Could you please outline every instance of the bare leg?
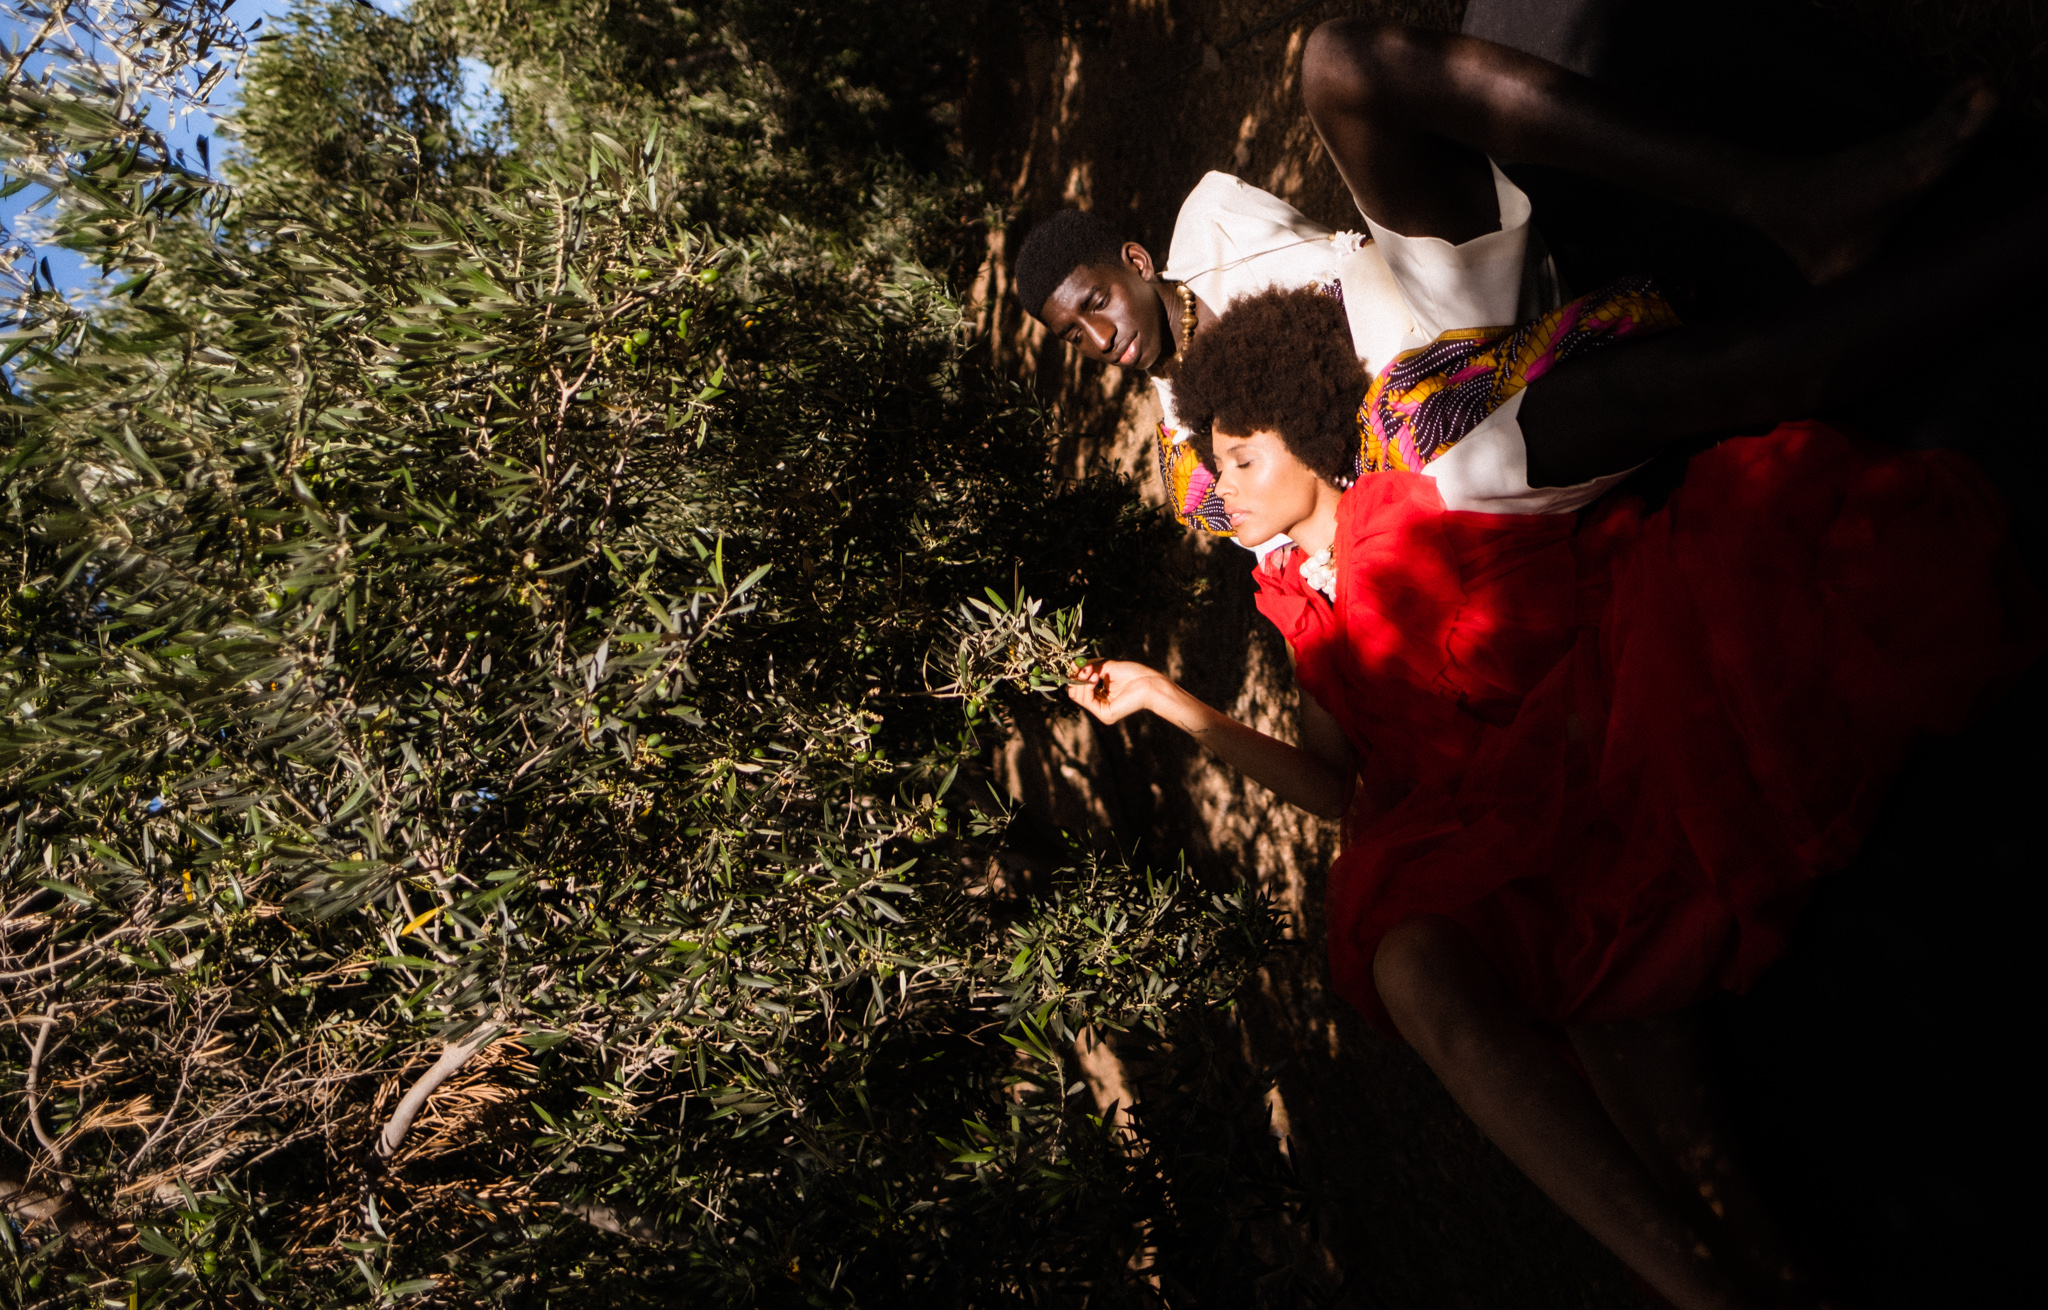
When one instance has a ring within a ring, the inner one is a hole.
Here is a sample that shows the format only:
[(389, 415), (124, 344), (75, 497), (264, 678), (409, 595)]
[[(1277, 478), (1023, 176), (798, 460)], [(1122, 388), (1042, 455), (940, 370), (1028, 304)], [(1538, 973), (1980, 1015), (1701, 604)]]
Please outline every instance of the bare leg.
[(1731, 1133), (1709, 1077), (1697, 1026), (1689, 1014), (1567, 1030), (1593, 1088), (1612, 1119), (1668, 1196), (1688, 1199), (1722, 1259), (1784, 1305), (1812, 1306), (1817, 1295), (1793, 1262), (1764, 1202), (1730, 1150)]
[(1465, 932), (1448, 920), (1424, 916), (1402, 923), (1384, 939), (1373, 960), (1376, 988), (1404, 1038), (1423, 1056), (1467, 1114), (1558, 1205), (1681, 1310), (1730, 1310), (1754, 1305), (1712, 1258), (1699, 1235), (1657, 1189), (1648, 1171), (1584, 1083), (1541, 1037), (1489, 961)]
[(2048, 285), (2048, 203), (2039, 199), (1946, 251), (1865, 271), (1755, 321), (1682, 328), (1644, 341), (1622, 344), (1569, 363), (1531, 383), (1519, 414), (1532, 486), (1568, 486), (1633, 467), (1673, 442), (1725, 429), (1812, 415), (1848, 397), (1903, 387), (1914, 369), (1936, 363), (1915, 354), (1933, 343), (1965, 353), (2004, 316), (2033, 306)]
[(1503, 45), (1371, 20), (1334, 20), (1316, 29), (1304, 56), (1304, 99), (1326, 147), (1362, 210), (1395, 231), (1461, 242), (1499, 228), (1486, 157), (1566, 168), (1754, 225), (1781, 245), (1811, 281), (1824, 282), (1848, 271), (1873, 253), (1901, 203), (1943, 173), (1990, 116), (1996, 100), (1984, 84), (1965, 84), (1920, 125), (1862, 146), (1814, 159), (1795, 159), (1746, 149), (1675, 123), (1587, 78)]

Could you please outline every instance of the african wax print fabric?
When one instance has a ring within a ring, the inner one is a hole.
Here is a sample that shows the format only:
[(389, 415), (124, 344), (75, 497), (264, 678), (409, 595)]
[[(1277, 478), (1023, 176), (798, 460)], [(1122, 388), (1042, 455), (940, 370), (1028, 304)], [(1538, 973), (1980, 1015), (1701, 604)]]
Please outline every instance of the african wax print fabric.
[(1503, 404), (1560, 363), (1615, 340), (1664, 330), (1678, 324), (1677, 315), (1646, 278), (1630, 278), (1568, 303), (1520, 327), (1471, 328), (1446, 332), (1426, 346), (1400, 354), (1372, 382), (1358, 412), (1361, 437), (1358, 472), (1423, 472), (1426, 464), (1446, 453)]
[(1176, 438), (1175, 431), (1162, 421), (1156, 428), (1157, 453), (1163, 483), (1167, 490), (1170, 505), (1177, 520), (1185, 527), (1197, 528), (1219, 536), (1235, 536), (1220, 497), (1215, 491), (1216, 474), (1200, 458), (1191, 440)]

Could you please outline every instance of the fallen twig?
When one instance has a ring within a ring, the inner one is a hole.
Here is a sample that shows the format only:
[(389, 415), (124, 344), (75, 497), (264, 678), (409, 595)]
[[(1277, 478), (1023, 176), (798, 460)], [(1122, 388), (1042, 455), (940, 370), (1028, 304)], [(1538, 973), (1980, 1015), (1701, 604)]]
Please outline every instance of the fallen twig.
[(24, 1088), (27, 1118), (34, 1136), (50, 1155), (53, 1172), (62, 1180), (63, 1153), (61, 1146), (46, 1131), (40, 1121), (39, 1078), (49, 1036), (60, 1016), (61, 1007), (54, 1002), (42, 1019), (38, 1035), (31, 1047)]
[(453, 1075), (473, 1056), (497, 1037), (503, 1029), (496, 1025), (484, 1025), (463, 1042), (446, 1044), (439, 1059), (409, 1088), (380, 1133), (375, 1146), (376, 1158), (387, 1161), (398, 1151), (415, 1119), (434, 1091)]

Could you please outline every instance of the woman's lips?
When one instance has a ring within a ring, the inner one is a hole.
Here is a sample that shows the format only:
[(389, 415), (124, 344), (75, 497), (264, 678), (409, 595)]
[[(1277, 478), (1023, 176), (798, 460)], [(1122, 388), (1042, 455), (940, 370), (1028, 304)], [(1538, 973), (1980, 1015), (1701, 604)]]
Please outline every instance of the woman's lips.
[(1118, 356), (1116, 362), (1121, 367), (1129, 367), (1133, 365), (1137, 358), (1139, 343), (1135, 336)]
[(1234, 531), (1242, 527), (1243, 523), (1251, 517), (1251, 510), (1238, 510), (1234, 511), (1226, 509), (1226, 513), (1229, 524)]

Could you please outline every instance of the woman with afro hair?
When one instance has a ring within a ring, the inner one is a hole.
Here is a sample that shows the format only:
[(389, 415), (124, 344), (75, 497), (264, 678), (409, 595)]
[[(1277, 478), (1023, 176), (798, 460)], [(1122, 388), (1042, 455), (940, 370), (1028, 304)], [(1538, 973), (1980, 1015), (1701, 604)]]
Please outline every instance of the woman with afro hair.
[[(1150, 710), (1289, 802), (1346, 824), (1327, 890), (1330, 959), (1337, 990), (1379, 1028), (1412, 1044), (1477, 1124), (1553, 1199), (1670, 1302), (1686, 1309), (1826, 1304), (1785, 1255), (1724, 1145), (1687, 1010), (1714, 991), (1747, 989), (1779, 954), (1816, 878), (1852, 858), (1914, 737), (1959, 730), (2048, 646), (2048, 622), (2006, 536), (2004, 506), (1974, 465), (1953, 452), (1884, 450), (1810, 419), (1852, 393), (1898, 383), (1894, 345), (1930, 322), (1977, 324), (1985, 332), (2036, 302), (2048, 283), (2048, 204), (2038, 202), (1948, 255), (1857, 275), (1756, 323), (1679, 328), (1647, 285), (1625, 285), (1581, 299), (1518, 329), (1449, 333), (1366, 377), (1338, 306), (1310, 290), (1242, 299), (1194, 339), (1180, 367), (1178, 399), (1241, 540), (1292, 539), (1257, 567), (1258, 606), (1290, 642), (1302, 695), (1298, 745), (1268, 737), (1211, 709), (1154, 669), (1111, 659), (1081, 669), (1069, 694), (1105, 724)], [(1514, 406), (1520, 436), (1497, 447), (1535, 493), (1581, 488), (1558, 512), (1485, 513), (1449, 506), (1431, 470)], [(1577, 507), (1662, 450), (1714, 437), (1660, 504), (1625, 487)]]

